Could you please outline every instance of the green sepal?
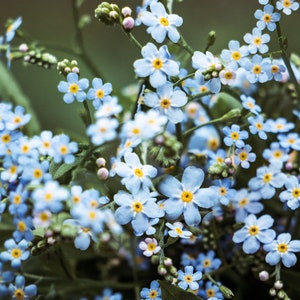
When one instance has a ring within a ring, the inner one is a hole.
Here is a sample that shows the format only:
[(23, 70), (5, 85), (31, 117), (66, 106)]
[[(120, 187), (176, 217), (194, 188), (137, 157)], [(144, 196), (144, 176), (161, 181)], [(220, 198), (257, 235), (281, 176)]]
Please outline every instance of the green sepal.
[(179, 287), (167, 282), (160, 280), (158, 280), (159, 283), (161, 288), (162, 294), (162, 299), (167, 300), (181, 299), (190, 300), (199, 300), (203, 299), (195, 295), (191, 292), (184, 290)]

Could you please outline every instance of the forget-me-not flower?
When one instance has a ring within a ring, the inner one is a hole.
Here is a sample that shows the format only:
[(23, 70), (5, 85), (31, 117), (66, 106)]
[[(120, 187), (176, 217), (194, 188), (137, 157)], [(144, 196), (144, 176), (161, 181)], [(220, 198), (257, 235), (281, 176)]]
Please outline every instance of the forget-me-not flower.
[(264, 6), (263, 10), (258, 9), (254, 14), (255, 18), (258, 19), (257, 24), (256, 24), (258, 28), (262, 30), (266, 28), (270, 31), (274, 31), (276, 28), (276, 21), (277, 23), (280, 19), (280, 14), (276, 12), (272, 12), (274, 11), (274, 7), (272, 5), (268, 4)]
[(243, 243), (242, 247), (244, 252), (248, 254), (252, 254), (258, 251), (262, 242), (264, 244), (270, 243), (274, 239), (276, 234), (274, 230), (269, 228), (274, 224), (274, 219), (269, 215), (263, 215), (258, 218), (255, 215), (251, 214), (246, 217), (244, 221), (245, 224), (244, 227), (235, 232), (233, 236), (233, 241), (236, 243)]
[(277, 239), (272, 241), (271, 243), (267, 244), (264, 245), (264, 250), (268, 252), (265, 258), (266, 262), (271, 265), (275, 265), (282, 261), (283, 265), (288, 268), (291, 267), (296, 264), (297, 260), (297, 258), (294, 252), (300, 252), (300, 240), (291, 240), (291, 236), (290, 233), (280, 233), (282, 234), (278, 235)]
[(231, 127), (227, 126), (226, 125), (223, 129), (224, 135), (225, 133), (224, 141), (225, 145), (230, 146), (234, 145), (238, 148), (244, 147), (245, 144), (243, 140), (248, 138), (248, 132), (244, 130), (240, 130), (240, 126), (236, 124), (231, 125)]
[(200, 253), (197, 258), (196, 266), (196, 270), (205, 273), (209, 273), (213, 271), (213, 270), (217, 270), (221, 265), (221, 259), (218, 258), (214, 256), (216, 256), (216, 252), (214, 250), (210, 250), (206, 253)]
[(32, 284), (25, 286), (25, 277), (22, 275), (17, 275), (15, 280), (15, 284), (10, 283), (8, 288), (9, 290), (9, 292), (12, 298), (10, 299), (22, 300), (26, 300), (36, 296), (37, 292), (37, 286), (34, 284)]
[(237, 148), (235, 151), (233, 160), (235, 165), (241, 165), (241, 167), (247, 169), (250, 167), (250, 163), (248, 162), (254, 162), (256, 159), (256, 154), (253, 152), (249, 152), (253, 149), (252, 148), (249, 144), (246, 144), (245, 146), (241, 148)]
[(283, 13), (287, 15), (289, 15), (294, 11), (298, 10), (299, 6), (299, 3), (293, 0), (280, 0), (276, 2), (276, 7), (278, 10), (282, 10)]
[(267, 44), (270, 40), (270, 35), (266, 33), (262, 34), (262, 30), (260, 30), (260, 29), (256, 27), (252, 29), (252, 33), (246, 33), (243, 38), (246, 43), (249, 45), (247, 47), (248, 51), (252, 54), (256, 54), (258, 51), (262, 54), (266, 53), (269, 49), (268, 45)]
[(296, 176), (292, 175), (288, 177), (287, 178), (284, 184), (285, 186), (285, 190), (280, 193), (279, 197), (282, 202), (286, 202), (287, 206), (291, 209), (293, 210), (297, 209), (300, 205), (300, 185), (299, 180)]
[(14, 20), (12, 24), (7, 27), (5, 35), (5, 42), (8, 43), (12, 41), (18, 28), (21, 26), (22, 22), (22, 17), (18, 17), (18, 18)]
[(152, 87), (156, 88), (166, 83), (168, 76), (175, 76), (179, 74), (179, 65), (175, 61), (171, 59), (171, 56), (166, 45), (161, 46), (159, 49), (152, 43), (148, 43), (142, 48), (141, 53), (144, 58), (139, 59), (134, 62), (134, 67), (136, 75), (140, 77), (144, 78), (149, 76), (149, 80)]
[(143, 300), (162, 300), (161, 295), (161, 289), (159, 283), (155, 280), (153, 280), (150, 284), (150, 288), (146, 288), (144, 287), (141, 291), (140, 296), (141, 296)]
[(103, 82), (101, 78), (94, 78), (92, 82), (92, 88), (89, 89), (87, 94), (87, 98), (91, 100), (93, 100), (93, 106), (97, 109), (99, 108), (104, 101), (106, 101), (110, 100), (111, 97), (110, 94), (112, 91), (112, 85), (111, 83), (107, 83), (103, 84)]
[(202, 276), (202, 272), (198, 271), (197, 270), (194, 274), (194, 267), (192, 266), (185, 266), (184, 271), (180, 270), (178, 272), (178, 286), (183, 289), (185, 289), (189, 288), (192, 290), (197, 290), (199, 287), (199, 283), (197, 283), (201, 280)]
[(79, 102), (83, 102), (86, 98), (86, 93), (85, 91), (88, 87), (89, 83), (88, 79), (84, 78), (83, 79), (79, 79), (78, 74), (72, 72), (67, 75), (67, 81), (61, 81), (58, 85), (58, 91), (65, 94), (63, 97), (64, 102), (68, 104), (73, 102), (75, 99)]
[(164, 195), (168, 197), (163, 204), (167, 217), (173, 220), (178, 218), (183, 214), (186, 223), (191, 226), (198, 225), (202, 219), (198, 207), (205, 208), (210, 208), (216, 203), (216, 192), (210, 188), (200, 188), (204, 180), (204, 172), (199, 168), (189, 166), (184, 170), (181, 182), (173, 176), (167, 176), (159, 185), (159, 191)]
[(147, 31), (152, 37), (155, 41), (159, 43), (163, 42), (167, 34), (171, 42), (177, 43), (180, 38), (180, 35), (176, 28), (182, 25), (183, 19), (179, 16), (175, 14), (167, 14), (166, 10), (163, 4), (159, 2), (154, 2), (150, 4), (150, 8), (151, 12), (145, 11), (142, 12), (140, 18), (141, 22), (145, 25), (148, 26)]
[(183, 111), (179, 109), (187, 103), (187, 96), (182, 90), (178, 89), (173, 89), (173, 83), (167, 82), (163, 85), (158, 87), (156, 93), (152, 92), (147, 93), (144, 98), (144, 103), (148, 106), (158, 110), (167, 116), (168, 120), (173, 123), (178, 123), (182, 121), (183, 117)]

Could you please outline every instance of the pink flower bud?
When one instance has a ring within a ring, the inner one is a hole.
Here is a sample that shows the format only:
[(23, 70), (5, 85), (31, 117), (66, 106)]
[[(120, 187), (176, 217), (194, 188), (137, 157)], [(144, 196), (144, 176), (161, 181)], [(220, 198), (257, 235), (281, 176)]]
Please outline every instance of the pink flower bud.
[(134, 19), (131, 17), (128, 17), (124, 18), (124, 19), (122, 23), (123, 27), (127, 30), (131, 30), (134, 27), (135, 23)]
[(132, 11), (130, 7), (123, 7), (121, 11), (123, 16), (125, 17), (130, 16), (131, 16)]
[(106, 161), (103, 157), (99, 157), (96, 161), (96, 163), (99, 168), (104, 167), (105, 167), (106, 163)]
[(22, 43), (21, 45), (20, 43), (19, 50), (21, 52), (27, 52), (28, 50), (28, 45), (24, 43)]
[(97, 176), (101, 179), (105, 180), (107, 179), (109, 175), (109, 171), (105, 168), (100, 168), (97, 172)]
[(261, 271), (259, 274), (259, 277), (261, 281), (267, 281), (269, 278), (269, 273), (268, 272), (264, 270), (265, 271)]
[(73, 73), (79, 73), (79, 68), (77, 67), (73, 67), (72, 70)]

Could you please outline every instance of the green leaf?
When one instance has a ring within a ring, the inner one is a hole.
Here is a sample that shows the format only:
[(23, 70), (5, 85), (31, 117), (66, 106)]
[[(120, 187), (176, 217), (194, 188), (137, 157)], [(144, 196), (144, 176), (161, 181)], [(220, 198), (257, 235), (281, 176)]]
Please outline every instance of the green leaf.
[(162, 280), (158, 280), (159, 283), (161, 287), (162, 295), (162, 299), (165, 300), (183, 299), (186, 300), (200, 300), (203, 299), (195, 295), (191, 292), (184, 290), (179, 287)]

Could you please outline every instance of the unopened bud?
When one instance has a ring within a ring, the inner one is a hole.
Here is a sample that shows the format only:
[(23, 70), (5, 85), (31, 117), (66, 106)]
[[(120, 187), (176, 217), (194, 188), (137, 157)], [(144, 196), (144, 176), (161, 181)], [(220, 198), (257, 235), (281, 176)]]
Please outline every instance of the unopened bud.
[(122, 23), (122, 24), (124, 28), (125, 29), (129, 31), (130, 30), (134, 27), (135, 23), (134, 19), (131, 17), (129, 16), (125, 18), (124, 19)]
[(168, 272), (165, 266), (163, 265), (159, 265), (157, 269), (159, 274), (163, 276), (167, 274)]
[(274, 288), (278, 290), (281, 289), (282, 289), (283, 285), (283, 282), (281, 280), (277, 280), (274, 284)]
[(106, 161), (103, 157), (99, 157), (96, 161), (96, 163), (99, 168), (104, 167), (105, 167), (106, 163)]
[(173, 264), (173, 262), (171, 258), (166, 257), (164, 260), (164, 265), (168, 267), (172, 266)]
[(98, 168), (97, 175), (100, 179), (105, 180), (108, 178), (109, 174), (109, 173), (108, 169), (104, 168), (100, 168), (99, 170)]
[(267, 281), (269, 278), (269, 273), (268, 272), (264, 270), (265, 271), (261, 271), (259, 274), (259, 277), (261, 281)]
[(22, 52), (27, 52), (28, 50), (28, 45), (26, 43), (22, 43), (19, 47), (19, 51)]
[(122, 15), (125, 17), (131, 16), (132, 11), (130, 7), (123, 7), (121, 11)]
[(232, 298), (234, 295), (232, 291), (230, 289), (223, 285), (222, 285), (220, 286), (219, 287), (219, 288), (221, 292), (224, 296), (226, 298)]
[(215, 31), (211, 31), (208, 33), (207, 46), (209, 47), (213, 45), (214, 45), (214, 44), (216, 40), (216, 33)]

